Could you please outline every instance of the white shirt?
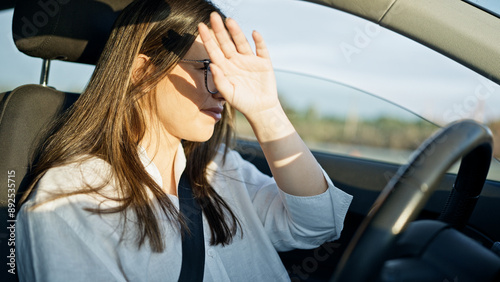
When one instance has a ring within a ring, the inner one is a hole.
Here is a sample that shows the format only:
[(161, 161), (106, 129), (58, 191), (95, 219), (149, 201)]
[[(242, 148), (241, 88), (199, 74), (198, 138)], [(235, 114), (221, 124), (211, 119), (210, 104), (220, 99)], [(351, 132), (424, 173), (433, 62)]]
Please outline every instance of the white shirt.
[[(83, 210), (86, 207), (109, 207), (117, 204), (100, 196), (84, 194), (69, 196), (48, 202), (34, 209), (28, 207), (58, 192), (74, 191), (87, 183), (91, 185), (106, 184), (104, 191), (114, 196), (113, 182), (103, 182), (110, 169), (110, 165), (98, 158), (93, 158), (80, 164), (72, 164), (51, 169), (42, 177), (33, 195), (21, 209), (18, 215), (16, 231), (16, 251), (20, 281), (107, 281), (177, 281), (181, 267), (181, 237), (177, 228), (173, 228), (165, 217), (161, 219), (166, 249), (160, 253), (152, 252), (148, 241), (139, 249), (130, 231), (121, 241), (123, 227), (117, 213), (100, 215)], [(289, 276), (276, 251), (287, 251), (295, 248), (306, 249), (314, 248), (325, 242), (339, 238), (343, 225), (344, 218), (352, 197), (334, 186), (325, 173), (329, 188), (324, 194), (308, 197), (298, 197), (287, 194), (280, 190), (273, 179), (265, 175), (234, 151), (228, 153), (226, 161), (222, 166), (221, 150), (208, 168), (210, 183), (220, 196), (226, 201), (241, 223), (243, 234), (239, 231), (229, 246), (210, 246), (210, 229), (204, 216), (205, 252), (204, 281), (290, 281)], [(161, 187), (162, 182), (160, 173), (142, 148), (140, 154), (147, 171)], [(184, 169), (186, 160), (181, 145), (176, 157), (176, 175)], [(172, 202), (178, 207), (178, 198), (169, 194)], [(129, 219), (126, 228), (133, 228), (133, 219)]]

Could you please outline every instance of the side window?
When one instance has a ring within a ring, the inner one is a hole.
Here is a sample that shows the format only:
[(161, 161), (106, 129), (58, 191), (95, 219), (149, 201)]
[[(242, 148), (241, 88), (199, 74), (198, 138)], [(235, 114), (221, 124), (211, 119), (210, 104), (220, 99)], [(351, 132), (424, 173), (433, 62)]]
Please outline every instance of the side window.
[[(308, 146), (313, 150), (399, 164), (406, 163), (411, 153), (428, 137), (439, 127), (420, 117), (389, 102), (359, 90), (332, 81), (294, 73), (277, 71), (276, 75), (280, 100), (296, 129)], [(254, 138), (250, 127), (243, 117), (239, 116), (237, 120), (237, 135), (242, 138)]]
[[(407, 163), (409, 155), (428, 137), (439, 128), (457, 120), (473, 119), (490, 127), (495, 138), (494, 159), (491, 164), (488, 179), (500, 181), (500, 91), (499, 85), (445, 56), (404, 36), (371, 22), (343, 12), (304, 1), (287, 1), (287, 9), (278, 11), (274, 1), (264, 1), (255, 6), (246, 1), (241, 1), (238, 9), (245, 12), (238, 15), (240, 22), (248, 31), (258, 30), (266, 40), (277, 73), (278, 91), (289, 116), (299, 133), (311, 149), (338, 154), (399, 164)], [(253, 136), (252, 131), (241, 116), (237, 125), (239, 136)], [(297, 20), (297, 14), (301, 14), (301, 21)], [(455, 166), (450, 172), (457, 171)]]
[[(276, 75), (280, 100), (288, 116), (303, 139), (311, 150), (397, 164), (404, 164), (408, 162), (410, 156), (421, 143), (441, 127), (389, 101), (360, 90), (332, 81), (296, 73), (276, 71)], [(242, 115), (238, 113), (236, 123), (236, 133), (238, 138), (256, 140), (251, 127)], [(488, 179), (500, 182), (500, 161), (493, 159), (491, 163)], [(450, 173), (458, 173), (458, 163), (450, 169)]]

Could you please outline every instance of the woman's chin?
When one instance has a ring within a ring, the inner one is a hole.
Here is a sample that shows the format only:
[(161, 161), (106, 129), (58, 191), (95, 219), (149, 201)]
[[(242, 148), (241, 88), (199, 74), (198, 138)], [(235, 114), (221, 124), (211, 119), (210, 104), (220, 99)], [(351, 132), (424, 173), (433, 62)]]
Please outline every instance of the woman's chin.
[(201, 131), (201, 130), (196, 133), (198, 134), (194, 134), (183, 139), (185, 140), (193, 142), (205, 142), (209, 140), (213, 135), (214, 131), (212, 126), (212, 129), (210, 130), (205, 130)]

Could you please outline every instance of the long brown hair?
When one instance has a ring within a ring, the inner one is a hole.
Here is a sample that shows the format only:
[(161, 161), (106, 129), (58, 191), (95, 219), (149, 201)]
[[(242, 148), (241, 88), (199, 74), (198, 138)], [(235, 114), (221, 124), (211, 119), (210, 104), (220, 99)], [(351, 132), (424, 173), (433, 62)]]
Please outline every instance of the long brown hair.
[[(32, 169), (32, 182), (22, 200), (27, 199), (42, 176), (51, 168), (94, 157), (101, 158), (111, 165), (111, 174), (107, 183), (99, 187), (83, 187), (75, 192), (55, 196), (59, 198), (75, 194), (98, 193), (112, 178), (119, 198), (112, 198), (120, 203), (117, 207), (104, 209), (90, 209), (90, 211), (100, 213), (120, 213), (123, 224), (127, 224), (127, 212), (133, 212), (136, 218), (137, 242), (139, 247), (148, 240), (153, 251), (160, 252), (164, 250), (164, 243), (154, 203), (156, 201), (174, 226), (185, 224), (183, 218), (161, 188), (147, 173), (139, 157), (138, 146), (146, 131), (144, 107), (153, 105), (156, 84), (169, 73), (190, 48), (198, 34), (197, 25), (201, 22), (209, 25), (210, 12), (215, 11), (223, 15), (215, 6), (203, 0), (136, 0), (124, 9), (117, 21), (86, 90), (65, 115), (58, 120), (46, 142), (40, 148), (40, 153)], [(236, 233), (239, 221), (226, 203), (209, 184), (206, 172), (207, 166), (214, 157), (221, 143), (229, 144), (232, 136), (232, 117), (234, 113), (226, 103), (222, 119), (216, 124), (213, 136), (206, 142), (183, 141), (187, 161), (186, 172), (190, 178), (194, 194), (201, 205), (209, 223), (212, 237), (211, 244), (229, 244)], [(139, 54), (146, 54), (150, 59), (144, 69), (150, 70), (137, 80), (131, 80), (134, 60)], [(154, 201), (149, 198), (147, 189), (154, 195)]]

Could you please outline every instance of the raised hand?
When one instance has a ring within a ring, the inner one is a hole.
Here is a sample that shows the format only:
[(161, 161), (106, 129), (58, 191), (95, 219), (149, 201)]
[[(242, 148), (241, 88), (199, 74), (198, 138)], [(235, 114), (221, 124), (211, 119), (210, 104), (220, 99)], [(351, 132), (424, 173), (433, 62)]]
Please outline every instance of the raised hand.
[(211, 67), (216, 87), (227, 102), (236, 109), (243, 113), (250, 123), (259, 142), (278, 186), (287, 193), (298, 196), (310, 196), (322, 193), (327, 189), (326, 181), (320, 168), (313, 156), (301, 139), (290, 122), (282, 108), (278, 99), (275, 77), (267, 48), (261, 35), (254, 31), (252, 35), (256, 49), (255, 55), (250, 45), (237, 23), (230, 18), (226, 20), (226, 28), (218, 13), (212, 13), (210, 19), (213, 34), (204, 23), (198, 26), (200, 35), (206, 50), (212, 62)]
[(271, 62), (267, 48), (262, 37), (258, 32), (254, 31), (252, 36), (255, 43), (256, 51), (255, 55), (245, 36), (235, 20), (228, 18), (225, 26), (219, 14), (213, 11), (210, 18), (210, 22), (212, 27), (212, 32), (203, 22), (198, 26), (200, 35), (212, 63), (210, 66), (212, 71), (215, 85), (221, 94), (229, 104), (242, 113), (248, 118), (274, 108), (281, 107), (278, 99), (275, 78)]

